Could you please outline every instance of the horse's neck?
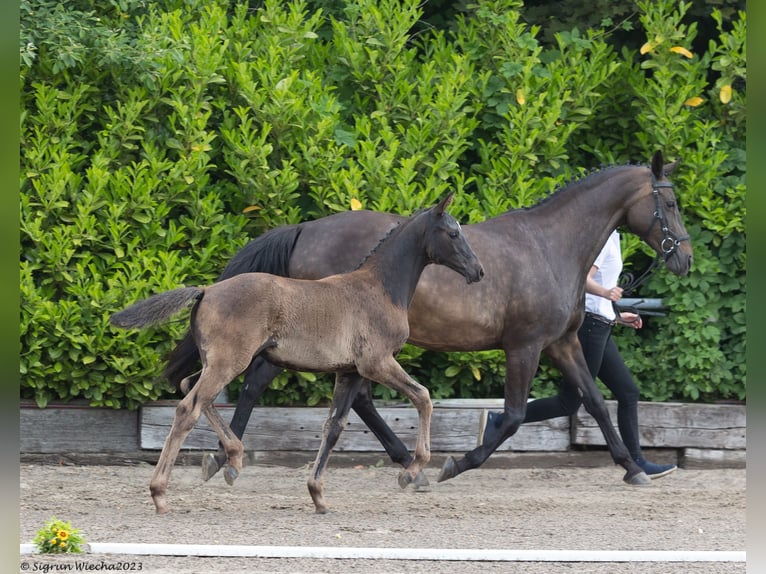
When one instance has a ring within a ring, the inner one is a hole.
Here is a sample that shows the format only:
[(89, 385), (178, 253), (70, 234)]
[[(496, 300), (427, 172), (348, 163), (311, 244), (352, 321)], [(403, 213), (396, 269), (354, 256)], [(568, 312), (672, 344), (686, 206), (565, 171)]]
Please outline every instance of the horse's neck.
[(404, 309), (409, 307), (422, 271), (429, 262), (421, 241), (423, 235), (422, 222), (406, 220), (387, 237), (375, 250), (362, 265), (360, 269), (370, 273), (372, 281), (381, 285), (387, 297), (391, 300), (393, 304)]
[(628, 207), (640, 196), (642, 181), (633, 170), (642, 169), (637, 166), (615, 167), (585, 178), (562, 189), (555, 196), (525, 212), (535, 228), (540, 230), (540, 243), (555, 252), (557, 264), (566, 268), (565, 273), (573, 269), (584, 275), (590, 267), (612, 231), (624, 222)]

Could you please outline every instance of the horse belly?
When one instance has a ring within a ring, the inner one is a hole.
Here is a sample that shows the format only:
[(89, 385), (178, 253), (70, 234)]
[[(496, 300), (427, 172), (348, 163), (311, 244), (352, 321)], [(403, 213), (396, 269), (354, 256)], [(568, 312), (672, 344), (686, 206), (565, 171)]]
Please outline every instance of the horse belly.
[(442, 267), (431, 266), (427, 268), (418, 285), (408, 313), (409, 327), (409, 342), (421, 347), (438, 351), (473, 351), (499, 348), (504, 330), (505, 301), (492, 301), (490, 295), (491, 291), (487, 278), (476, 284), (466, 284), (464, 280), (453, 271)]

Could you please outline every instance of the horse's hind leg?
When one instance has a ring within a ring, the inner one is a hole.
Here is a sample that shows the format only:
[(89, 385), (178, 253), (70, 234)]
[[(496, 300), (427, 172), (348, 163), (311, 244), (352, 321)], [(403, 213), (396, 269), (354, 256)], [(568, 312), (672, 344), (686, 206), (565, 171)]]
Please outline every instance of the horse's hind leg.
[(314, 504), (316, 513), (325, 514), (328, 510), (328, 506), (324, 498), (324, 474), (330, 453), (335, 445), (346, 423), (351, 405), (363, 380), (357, 373), (337, 373), (329, 415), (324, 424), (322, 440), (314, 464), (310, 478), (307, 485)]
[[(392, 430), (376, 409), (372, 400), (371, 385), (369, 381), (365, 380), (363, 385), (361, 385), (353, 401), (352, 408), (380, 442), (393, 462), (406, 468), (412, 463), (413, 458), (406, 446)], [(423, 471), (418, 473), (412, 485), (417, 489), (429, 487), (429, 482)]]
[[(263, 393), (268, 387), (276, 376), (281, 372), (282, 368), (273, 365), (261, 357), (256, 357), (249, 366), (245, 376), (244, 383), (235, 411), (229, 426), (237, 438), (241, 439), (249, 421), (252, 411)], [(227, 459), (225, 447), (221, 441), (218, 451), (214, 454), (207, 452), (202, 458), (202, 470), (203, 480), (207, 481), (223, 467)]]

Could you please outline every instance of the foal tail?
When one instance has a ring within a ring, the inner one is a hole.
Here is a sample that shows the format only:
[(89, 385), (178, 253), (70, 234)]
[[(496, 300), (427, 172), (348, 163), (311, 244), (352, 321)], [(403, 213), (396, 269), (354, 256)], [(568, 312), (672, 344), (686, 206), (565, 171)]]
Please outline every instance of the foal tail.
[(177, 313), (195, 303), (202, 297), (204, 290), (199, 287), (184, 287), (157, 294), (137, 302), (121, 311), (111, 315), (110, 322), (114, 326), (125, 329), (136, 328), (142, 328), (163, 323)]
[[(249, 272), (263, 272), (287, 277), (290, 259), (295, 245), (302, 229), (300, 224), (294, 224), (273, 229), (250, 241), (232, 257), (218, 279), (220, 281), (239, 274)], [(177, 387), (184, 378), (194, 373), (198, 369), (199, 353), (190, 331), (187, 331), (185, 335), (168, 355), (163, 375), (172, 384)]]

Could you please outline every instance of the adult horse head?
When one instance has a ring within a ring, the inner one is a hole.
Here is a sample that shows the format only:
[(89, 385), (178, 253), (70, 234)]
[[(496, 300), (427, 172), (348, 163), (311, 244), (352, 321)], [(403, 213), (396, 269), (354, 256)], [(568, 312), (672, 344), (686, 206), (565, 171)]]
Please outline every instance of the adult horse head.
[(678, 161), (663, 166), (662, 152), (656, 152), (651, 160), (651, 192), (643, 195), (628, 208), (625, 218), (625, 223), (629, 229), (653, 248), (669, 270), (675, 274), (683, 276), (689, 272), (693, 257), (692, 248), (689, 236), (682, 221), (673, 185), (666, 177), (677, 167)]

